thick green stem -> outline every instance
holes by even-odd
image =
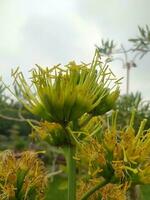
[[[105,180],[101,182],[92,188],[88,191],[82,196],[81,200],[86,200],[97,190],[101,188],[107,184],[108,182]]]
[[[70,146],[72,145],[68,146],[67,155],[67,159],[68,175],[68,200],[76,200],[76,162],[74,158],[73,158],[75,155],[75,146]]]

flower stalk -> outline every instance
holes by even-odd
[[[70,144],[67,148],[67,160],[68,176],[68,200],[76,200],[76,160],[74,158],[76,149],[75,146],[71,145]]]
[[[103,64],[98,51],[96,49],[92,62],[89,64],[82,63],[77,65],[74,61],[70,62],[62,68],[59,64],[51,68],[47,67],[43,68],[37,65],[36,68],[31,71],[30,83],[29,85],[23,74],[19,69],[12,71],[15,86],[19,89],[21,96],[17,96],[20,102],[32,113],[40,117],[41,121],[38,126],[32,125],[33,129],[32,137],[38,138],[47,142],[51,145],[65,149],[66,153],[66,158],[68,170],[68,200],[76,200],[76,160],[74,159],[76,152],[76,147],[86,140],[96,135],[101,129],[98,116],[104,114],[109,111],[114,107],[115,102],[119,95],[119,87],[121,79],[117,79],[110,69],[108,68],[107,61]],[[92,120],[93,116],[97,117]]]

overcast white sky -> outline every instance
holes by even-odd
[[[51,66],[54,64],[60,63],[65,64],[71,60],[89,62],[93,56],[95,44],[100,44],[101,38],[108,39],[106,38],[114,39],[118,44],[122,43],[128,48],[128,38],[136,36],[138,34],[137,25],[145,26],[146,24],[150,25],[150,0],[42,0],[0,0],[0,73],[6,82],[10,82],[10,74],[11,68],[18,66],[23,70],[25,74],[37,63],[44,66]],[[131,91],[142,91],[144,98],[150,99],[150,54],[143,58],[138,64],[138,67],[131,70]],[[125,76],[126,73],[121,64],[118,63],[112,67],[118,77]],[[122,85],[122,93],[125,93],[125,79]]]

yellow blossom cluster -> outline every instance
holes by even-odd
[[[40,200],[44,199],[44,191],[46,187],[48,178],[46,170],[42,161],[38,158],[37,153],[31,151],[27,151],[22,153],[18,157],[12,152],[8,150],[5,151],[0,153],[0,199],[3,200],[28,200],[32,199],[33,200],[40,199]]]
[[[105,186],[103,186],[101,190],[96,190],[102,195],[103,199],[117,199],[125,199],[126,193],[130,186],[150,183],[150,130],[145,131],[144,128],[146,123],[146,119],[142,121],[138,131],[136,133],[133,127],[134,121],[134,111],[131,117],[130,124],[125,128],[119,131],[116,127],[116,123],[117,113],[114,113],[112,117],[112,125],[104,131],[102,135],[102,130],[96,133],[96,136],[89,138],[88,139],[79,151],[80,153],[78,156],[82,162],[84,168],[88,173],[87,177],[83,176],[85,181],[83,181],[86,185],[91,184],[92,180],[97,180],[98,185],[103,178],[106,182]],[[95,137],[99,134],[101,136],[99,139]],[[85,190],[89,187],[86,186]]]

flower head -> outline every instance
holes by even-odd
[[[30,199],[34,200],[39,199],[44,199],[44,191],[46,187],[48,178],[46,170],[42,161],[38,160],[37,153],[29,151],[23,152],[19,158],[16,158],[15,154],[13,152],[9,151],[5,151],[0,154],[0,199],[6,200],[10,199],[11,200],[16,199],[25,200]]]
[[[85,64],[83,63],[79,65],[74,62],[70,62],[69,64],[62,68],[58,65],[51,68],[47,68],[45,69],[37,65],[37,68],[32,70],[31,77],[31,84],[30,86],[23,76],[22,72],[16,71],[12,73],[15,83],[19,88],[22,95],[22,99],[20,99],[26,108],[34,114],[38,115],[42,118],[53,122],[64,123],[75,120],[79,118],[85,113],[92,112],[94,109],[94,113],[99,114],[104,113],[111,109],[118,95],[118,86],[119,82],[114,75],[108,68],[107,64],[103,65],[100,59],[97,49],[94,58],[91,64]],[[114,88],[115,92],[111,92]]]
[[[103,129],[104,133],[101,134],[102,130],[98,130],[99,134],[101,137],[98,141],[97,136],[87,138],[87,141],[84,142],[84,147],[78,156],[80,164],[80,159],[81,157],[83,168],[87,171],[88,175],[88,182],[87,184],[91,182],[96,179],[100,181],[102,179],[106,180],[108,183],[112,183],[108,186],[114,187],[116,188],[112,190],[117,192],[119,196],[119,188],[123,186],[128,185],[128,189],[131,185],[144,184],[150,184],[150,147],[149,149],[150,143],[150,130],[145,131],[144,128],[146,123],[146,119],[142,121],[140,126],[138,132],[135,131],[133,127],[134,123],[134,116],[135,112],[133,112],[131,117],[130,124],[126,128],[119,130],[116,125],[117,113],[114,113],[112,119],[112,125],[107,130]],[[109,195],[108,191],[112,191],[111,189],[105,190],[110,187],[105,187],[101,191],[102,195],[106,194],[106,200]],[[124,194],[120,192],[120,197],[116,198],[124,199]],[[111,193],[109,198],[111,199],[114,195]],[[114,197],[115,200],[115,194]]]

